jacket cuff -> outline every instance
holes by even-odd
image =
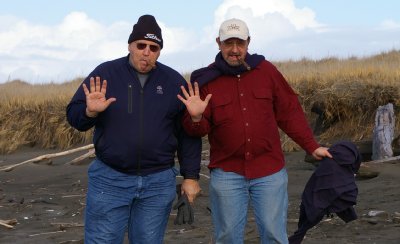
[[[316,142],[314,142],[312,143],[305,148],[305,150],[307,153],[311,155],[316,149],[320,147],[320,145]]]
[[[199,180],[200,179],[200,175],[198,174],[196,175],[184,175],[183,177],[184,179],[188,179]]]

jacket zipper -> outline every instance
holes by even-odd
[[[132,86],[130,83],[128,86],[128,113],[131,114],[132,112],[133,101],[132,96]]]
[[[140,117],[139,124],[139,139],[140,145],[139,143],[138,160],[138,166],[137,171],[139,176],[141,173],[141,154],[143,142],[143,130],[144,124],[143,126],[144,118],[143,120],[144,115],[143,110],[144,112],[143,103],[144,95],[144,91],[142,87],[140,90],[140,105],[139,110],[140,108],[140,112],[139,119]]]

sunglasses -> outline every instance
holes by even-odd
[[[151,52],[156,52],[160,50],[160,47],[156,45],[148,44],[141,43],[137,43],[136,46],[138,50],[144,50],[148,45]]]
[[[240,48],[242,48],[246,46],[247,42],[246,40],[236,39],[238,40],[227,39],[229,40],[222,41],[223,46],[229,48],[233,48],[234,46],[235,45]]]

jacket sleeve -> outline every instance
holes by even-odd
[[[193,136],[188,135],[184,129],[182,125],[182,118],[184,113],[183,109],[176,121],[176,132],[178,143],[177,155],[180,166],[180,174],[186,179],[199,179],[201,156],[202,144],[201,137]]]
[[[275,68],[273,73],[274,87],[274,111],[278,125],[285,133],[299,145],[308,153],[310,154],[320,146],[315,139],[312,131],[309,125],[303,110],[296,94],[287,82],[281,73]]]
[[[82,84],[86,84],[87,87],[89,87],[89,80],[93,73],[87,77],[79,87],[68,105],[67,104],[66,113],[67,119],[70,125],[80,131],[86,131],[93,127],[96,123],[99,117],[93,118],[89,118],[91,117],[86,116],[86,97],[83,90]]]

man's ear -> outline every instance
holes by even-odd
[[[218,44],[219,50],[221,50],[220,46],[221,44],[220,38],[218,36],[216,39],[216,43]]]

